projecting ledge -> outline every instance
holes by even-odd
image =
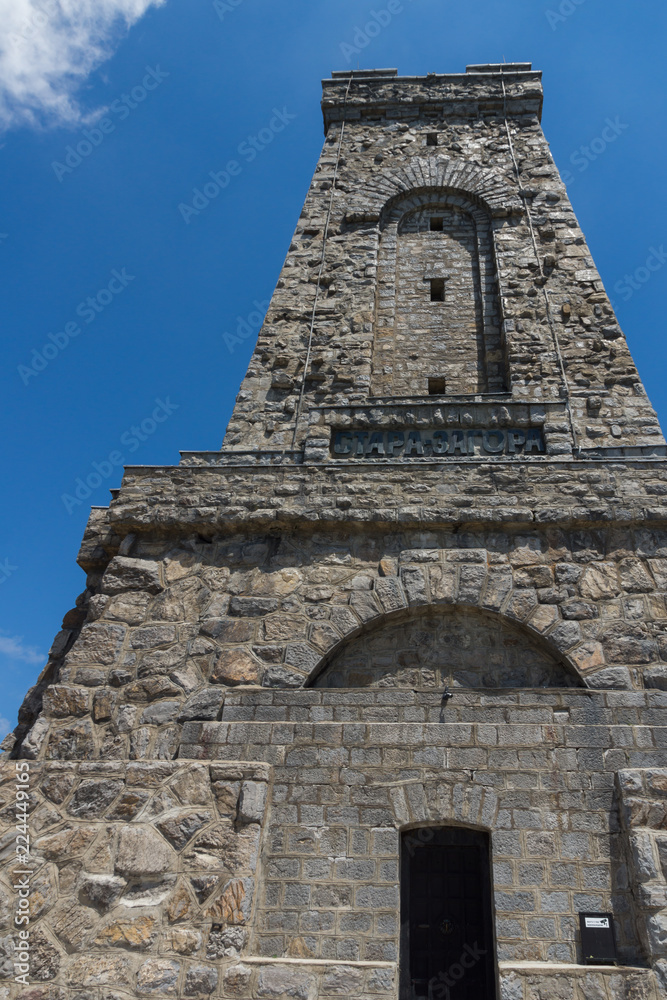
[[[341,960],[305,958],[282,958],[258,956],[243,956],[242,960],[244,964],[263,965],[322,966],[348,968],[396,968],[397,962],[379,961]]]
[[[504,971],[541,972],[553,972],[558,974],[576,972],[599,972],[610,971],[620,974],[644,974],[652,971],[642,966],[598,965],[584,965],[573,963],[562,963],[527,961],[520,962],[500,961],[498,965],[500,970]]]

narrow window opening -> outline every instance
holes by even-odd
[[[432,216],[429,221],[429,225],[430,231],[439,232],[443,232],[443,224],[444,220],[442,216]]]
[[[438,133],[432,132],[427,134],[427,143],[426,141],[427,146],[438,146]]]
[[[432,302],[445,302],[445,281],[441,278],[437,278],[435,279],[430,279],[430,298]]]
[[[446,394],[446,379],[442,377],[436,378],[428,378],[428,391],[429,395],[442,395]]]

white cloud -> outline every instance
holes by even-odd
[[[15,636],[10,636],[4,633],[0,633],[0,655],[4,655],[10,659],[18,660],[30,664],[38,664],[46,662],[46,656],[40,652],[37,648],[24,645],[23,641],[23,637]]]
[[[90,73],[112,55],[116,46],[125,33],[150,7],[162,5],[166,0],[0,0],[0,127],[5,129],[17,126],[76,125],[85,120],[76,98],[76,91]]]

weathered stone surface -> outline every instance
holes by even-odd
[[[215,875],[201,875],[190,878],[190,882],[198,902],[202,903],[219,884],[219,878]]]
[[[145,725],[163,725],[176,719],[180,712],[181,706],[181,701],[163,701],[149,705],[141,714],[140,722]]]
[[[295,998],[295,1000],[308,1000],[312,982],[312,977],[307,974],[296,969],[275,966],[263,968],[260,973],[257,991],[257,997],[278,998]]]
[[[241,787],[240,781],[235,782],[215,781],[212,785],[212,790],[215,794],[217,807],[219,814],[223,817],[227,816],[235,820],[237,813],[237,805]]]
[[[287,688],[298,688],[302,686],[304,681],[304,675],[298,671],[282,665],[272,665],[265,668],[262,679],[262,683],[264,687]]]
[[[584,571],[580,584],[580,592],[583,598],[590,599],[594,601],[611,598],[618,594],[620,589],[617,572],[615,566],[607,564],[597,564],[587,567]]]
[[[304,643],[291,643],[286,646],[285,657],[286,664],[304,673],[309,673],[318,665],[321,658],[321,654],[310,646]]]
[[[99,931],[95,940],[95,944],[100,947],[121,947],[140,950],[146,950],[153,942],[156,930],[156,923],[154,918],[145,916],[132,919],[120,919],[108,924]]]
[[[225,618],[217,619],[213,618],[204,620],[201,627],[201,633],[224,643],[238,643],[251,641],[254,636],[256,625],[253,621],[235,618]]]
[[[667,666],[655,666],[649,668],[644,671],[644,683],[646,688],[652,688],[667,691]]]
[[[162,588],[160,580],[159,565],[154,561],[118,556],[111,561],[104,577],[104,588],[107,593],[114,594],[124,591],[141,591],[156,595]]]
[[[107,811],[107,818],[110,820],[119,820],[128,821],[134,818],[146,804],[149,798],[149,792],[138,789],[123,792],[112,807]]]
[[[69,665],[80,664],[86,665],[95,663],[107,666],[114,664],[119,653],[125,634],[125,629],[122,625],[102,624],[88,624],[83,627],[75,645],[67,655]]]
[[[170,811],[157,822],[157,827],[178,852],[185,846],[198,831],[211,820],[211,814],[207,812],[195,812],[185,809]]]
[[[61,956],[58,950],[40,929],[36,929],[31,936],[30,945],[30,978],[41,982],[53,980],[57,977],[61,966]]]
[[[70,815],[80,818],[89,819],[101,816],[117,796],[123,787],[123,782],[101,779],[89,779],[81,782],[74,794],[68,808]]]
[[[633,686],[631,674],[626,668],[621,667],[611,668],[612,667],[597,671],[588,677],[589,686],[596,689],[619,689],[631,690]]]
[[[92,724],[89,720],[83,720],[79,723],[73,725],[67,724],[51,729],[46,750],[46,759],[59,759],[82,760],[89,759],[95,754],[95,741]],[[35,753],[36,757],[41,747],[41,742]]]
[[[242,997],[247,995],[252,971],[250,967],[241,964],[230,967],[224,974],[223,981],[223,987],[225,991],[233,997]]]
[[[241,648],[221,650],[214,665],[210,678],[211,683],[232,685],[241,684],[254,684],[258,682],[259,676],[259,664],[250,653]]]
[[[192,899],[184,884],[180,883],[176,891],[170,899],[167,909],[167,916],[170,922],[185,921],[190,919],[194,913],[194,907]]]
[[[85,904],[105,911],[115,904],[120,897],[127,884],[125,880],[119,877],[105,874],[82,873],[79,883],[79,899]]]
[[[221,822],[209,828],[203,833],[197,836],[185,850],[184,857],[201,868],[222,871],[231,875],[243,870],[253,871],[256,863],[259,832],[257,825],[253,824],[243,827],[237,832],[230,823]]]
[[[125,698],[130,701],[150,701],[161,698],[178,696],[181,692],[179,688],[165,677],[157,677],[153,678],[145,678],[127,686],[123,693]]]
[[[89,693],[86,689],[61,685],[52,685],[44,692],[43,709],[48,715],[54,718],[64,718],[83,715],[88,711],[89,703]]]
[[[9,894],[0,886],[0,929],[6,927],[9,923],[11,911]]]
[[[97,921],[97,916],[89,908],[62,904],[53,912],[51,925],[56,935],[68,951],[80,952],[87,945],[90,934]]]
[[[244,880],[236,879],[226,883],[222,895],[207,906],[205,913],[214,923],[222,923],[228,925],[245,925],[252,901],[252,893],[254,886],[253,880]]]
[[[178,639],[178,631],[175,625],[167,624],[151,625],[136,629],[131,634],[130,644],[133,649],[151,649],[175,643]]]
[[[72,827],[66,826],[57,833],[39,838],[35,845],[43,856],[49,859],[60,861],[65,857],[71,856],[75,857],[81,854],[88,848],[95,838],[96,834],[95,828],[91,826],[84,826]]]
[[[174,961],[159,959],[149,959],[140,968],[137,975],[137,990],[140,995],[157,995],[172,996],[176,995],[178,979],[180,971],[180,964]]]
[[[242,823],[261,823],[263,818],[266,800],[267,788],[266,784],[262,782],[247,781],[242,784],[238,806],[238,820]]]
[[[276,611],[278,607],[278,601],[274,599],[254,597],[233,597],[230,602],[229,609],[231,615],[236,615],[246,617],[262,617]]]
[[[56,878],[51,870],[43,869],[39,874],[31,879],[30,888],[29,906],[30,918],[34,921],[50,910],[57,898]]]
[[[164,903],[176,885],[177,877],[174,872],[163,876],[150,879],[142,878],[127,888],[121,900],[124,907],[157,907]]]
[[[401,570],[401,579],[409,604],[415,604],[426,603],[428,599],[426,587],[426,579],[423,570],[414,567],[412,568],[406,568]]]
[[[352,967],[342,966],[324,976],[323,986],[326,993],[336,995],[340,994],[347,995],[360,991],[362,987],[362,976],[361,971]]]
[[[45,716],[41,716],[36,721],[23,741],[21,749],[23,757],[28,760],[33,760],[38,757],[50,728],[49,721]]]
[[[172,870],[175,858],[173,851],[160,835],[149,826],[142,824],[134,826],[122,826],[118,834],[118,844],[115,862],[115,869],[118,874],[128,877],[136,877],[157,875]]]
[[[50,800],[58,805],[62,804],[72,790],[76,782],[76,775],[69,773],[53,773],[45,775],[44,779],[40,783],[40,789]]]
[[[74,960],[68,968],[68,980],[72,986],[82,988],[91,987],[113,986],[128,989],[133,983],[129,960],[122,956],[94,956],[86,955]]]
[[[189,956],[198,952],[202,945],[203,937],[201,932],[185,928],[171,928],[165,936],[165,945],[168,950],[183,955]]]
[[[205,764],[190,764],[180,768],[174,778],[170,783],[170,788],[177,796],[181,803],[191,805],[201,805],[209,803],[211,795],[209,767]]]
[[[218,981],[218,973],[216,969],[209,966],[198,965],[189,969],[186,975],[184,987],[184,996],[188,997],[207,996],[211,994],[215,991]]]
[[[341,638],[338,632],[331,626],[326,623],[321,623],[312,627],[309,631],[309,642],[321,652],[325,652],[338,643]]]
[[[14,975],[14,937],[11,935],[0,937],[0,976],[4,979],[8,979]]]
[[[96,722],[101,722],[110,719],[117,700],[115,695],[112,691],[105,689],[95,693],[93,700],[93,717]]]
[[[179,722],[195,720],[212,720],[218,718],[224,699],[224,691],[213,689],[206,689],[196,693],[189,698],[182,708],[178,717]]]

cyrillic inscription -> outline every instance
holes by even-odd
[[[362,430],[338,431],[334,433],[332,450],[334,455],[352,457],[386,457],[390,458],[431,457],[435,456],[452,457],[484,455],[515,455],[540,454],[545,452],[544,438],[541,428],[498,428],[488,429],[472,428],[443,430],[439,429],[391,431],[366,431]]]

